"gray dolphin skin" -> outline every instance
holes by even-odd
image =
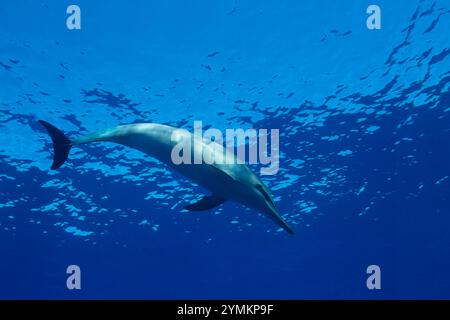
[[[202,211],[214,208],[226,201],[235,201],[260,212],[271,219],[290,234],[294,233],[293,229],[288,225],[278,212],[268,189],[260,179],[244,164],[211,163],[191,164],[186,163],[176,164],[172,161],[171,153],[173,149],[181,139],[191,139],[191,153],[201,157],[198,152],[217,154],[222,153],[225,157],[229,157],[228,150],[218,143],[196,139],[188,131],[161,124],[146,123],[122,125],[115,128],[80,137],[74,140],[70,140],[59,129],[47,122],[39,120],[48,132],[53,142],[54,156],[51,169],[58,169],[67,160],[71,147],[82,144],[94,142],[114,142],[138,150],[162,162],[212,193],[205,196],[200,200],[184,207],[190,211]]]

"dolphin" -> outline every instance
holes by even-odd
[[[171,157],[172,151],[179,141],[183,139],[191,139],[191,155],[200,156],[196,153],[201,152],[218,155],[220,153],[226,157],[234,153],[228,150],[218,143],[204,139],[197,139],[188,131],[166,125],[153,123],[142,123],[123,125],[110,129],[94,133],[71,140],[60,130],[46,121],[39,120],[40,124],[44,126],[50,136],[53,143],[54,155],[51,169],[55,170],[61,167],[67,159],[71,148],[78,145],[94,142],[114,142],[138,150],[160,161],[199,185],[209,191],[211,195],[206,195],[196,202],[185,206],[188,211],[202,211],[214,208],[228,200],[237,202],[264,214],[289,233],[294,234],[293,230],[281,216],[277,210],[268,188],[245,164],[231,163],[211,163],[191,164],[185,163],[175,164]]]

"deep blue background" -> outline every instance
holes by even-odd
[[[450,298],[450,215],[450,160],[449,27],[450,7],[447,1],[331,1],[201,1],[6,1],[0,5],[0,298],[268,298]],[[51,143],[36,119],[44,119],[60,127],[72,137],[124,123],[157,122],[191,129],[194,119],[217,128],[279,128],[281,135],[281,170],[276,176],[263,178],[273,193],[279,210],[296,230],[295,237],[279,231],[269,220],[232,202],[206,213],[187,213],[181,207],[205,192],[148,157],[116,145],[96,144],[73,150],[65,167],[51,173]],[[65,286],[67,265],[78,264],[82,271],[82,291],[68,291]],[[366,287],[366,268],[375,263],[382,269],[382,291],[369,291]],[[382,8],[382,30],[366,29],[366,7],[374,2]],[[81,7],[82,29],[70,31],[65,27],[66,7],[74,3]]]

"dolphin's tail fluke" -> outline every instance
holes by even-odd
[[[72,144],[71,140],[66,137],[63,132],[54,126],[47,122],[39,119],[39,123],[45,127],[49,134],[53,142],[54,154],[53,162],[51,168],[53,170],[58,169],[65,162],[68,157]]]

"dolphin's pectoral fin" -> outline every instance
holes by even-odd
[[[184,208],[190,211],[202,211],[211,209],[218,206],[226,201],[223,197],[213,194],[209,196],[204,196],[203,198],[196,202],[185,206]]]

